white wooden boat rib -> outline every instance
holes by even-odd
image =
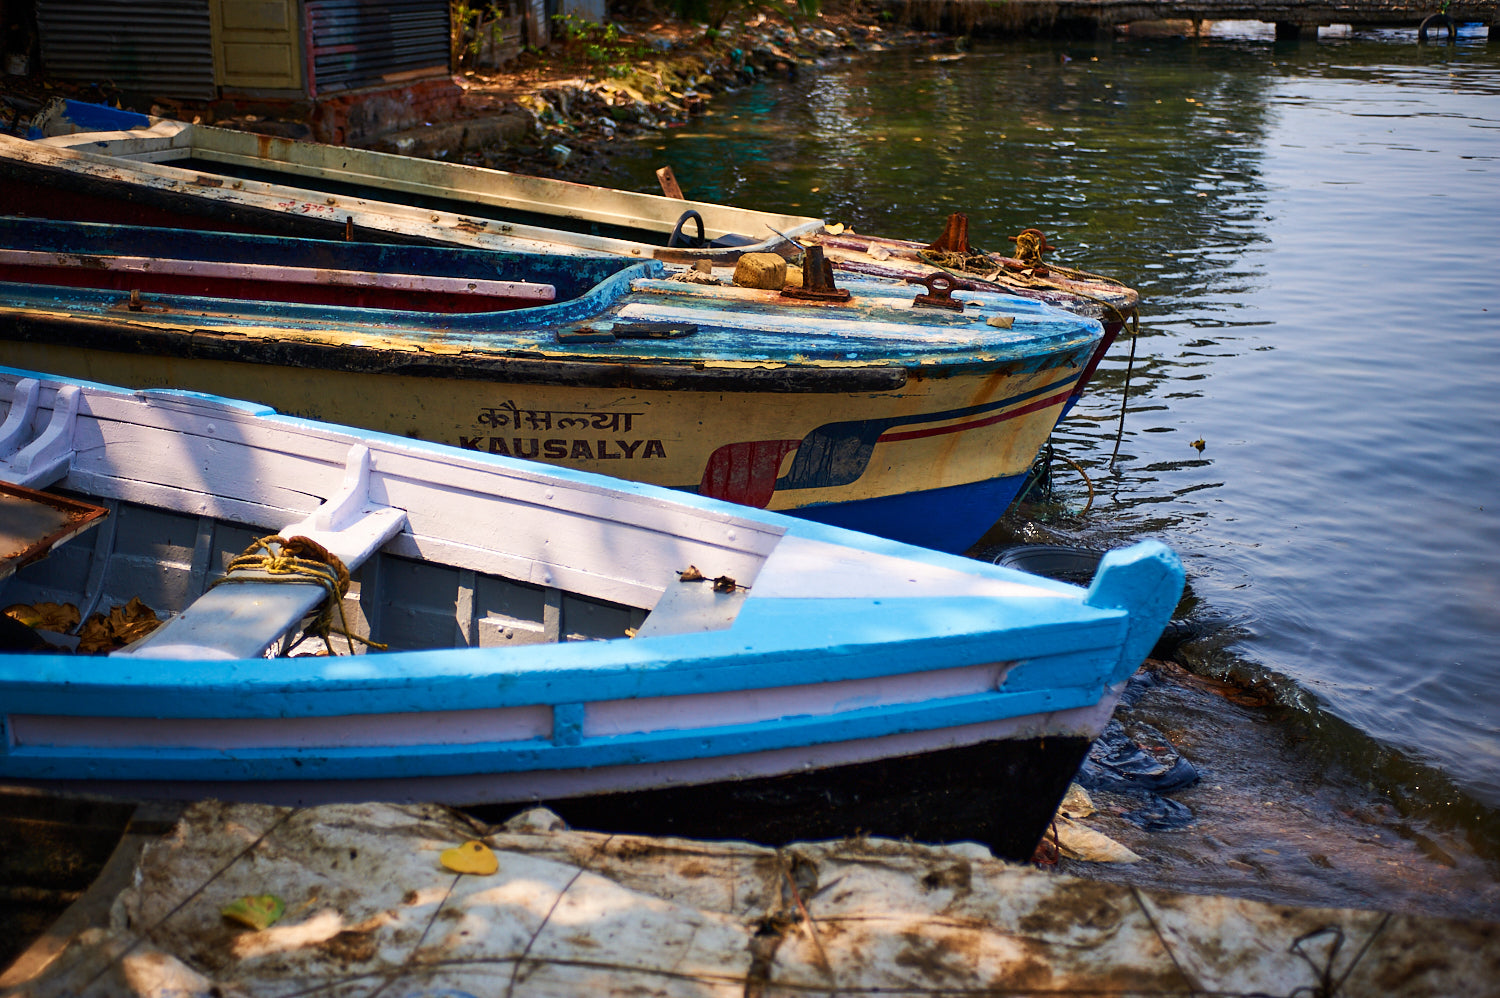
[[[1109,555],[1089,590],[853,533],[645,486],[276,415],[267,408],[174,390],[133,392],[0,369],[0,401],[8,406],[0,478],[105,505],[110,515],[91,531],[0,582],[0,604],[75,600],[85,616],[138,597],[170,619],[147,638],[105,659],[55,653],[0,655],[0,781],[129,797],[214,796],[279,802],[409,798],[484,805],[544,799],[580,823],[764,838],[864,831],[938,839],[979,838],[1006,855],[1028,856],[1092,738],[1175,606],[1183,581],[1177,558],[1155,541]],[[271,531],[313,537],[347,562],[355,581],[341,605],[354,629],[391,650],[319,658],[277,657],[323,590],[236,571],[237,585],[215,585],[229,559]],[[688,565],[733,583],[679,582]]]

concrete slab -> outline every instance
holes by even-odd
[[[1399,916],[1374,911],[1302,908],[1112,885],[999,862],[978,845],[929,846],[865,838],[768,848],[744,843],[636,837],[566,830],[552,814],[536,809],[494,829],[442,807],[369,804],[287,809],[211,802],[192,805],[169,835],[142,844],[132,877],[118,888],[107,923],[77,933],[46,966],[10,976],[14,995],[366,994],[373,986],[397,993],[538,996],[648,992],[666,996],[990,993],[1435,995],[1479,993],[1500,979],[1500,932],[1492,923]],[[236,898],[272,893],[286,905],[281,920],[262,930],[246,929],[220,914]],[[441,865],[442,851],[478,838],[495,850],[500,868],[489,876],[456,874]]]

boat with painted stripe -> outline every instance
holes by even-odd
[[[252,400],[315,418],[660,484],[952,551],[967,549],[1002,515],[1069,399],[1102,338],[1100,323],[1026,299],[986,292],[956,292],[957,311],[917,305],[918,288],[887,281],[847,281],[848,300],[808,301],[767,291],[673,280],[659,261],[529,255],[449,247],[400,246],[10,218],[0,220],[0,251],[26,252],[31,263],[8,276],[0,256],[0,339],[11,362],[75,377],[111,380],[134,387],[183,387]],[[305,270],[380,271],[551,288],[557,300],[544,305],[442,313],[160,293],[115,261],[152,258],[152,269],[251,262]]]
[[[700,496],[273,413],[268,407],[178,390],[130,390],[0,368],[0,481],[106,510],[83,534],[0,580],[0,602],[12,614],[72,602],[82,622],[138,598],[164,623],[105,658],[64,654],[78,634],[46,632],[46,651],[0,655],[0,782],[132,799],[213,797],[286,803],[381,799],[480,804],[545,801],[574,822],[647,831],[672,830],[674,812],[733,836],[776,840],[798,827],[944,840],[975,837],[1012,859],[1028,857],[1087,748],[1178,602],[1184,578],[1177,557],[1155,540],[1110,553],[1086,588]],[[233,561],[269,535],[309,538],[345,563],[352,579],[342,599],[326,601],[322,586],[273,580],[268,564]],[[332,656],[286,657],[319,604],[341,610],[342,627],[386,650],[331,635]]]

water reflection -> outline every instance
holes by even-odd
[[[714,115],[618,158],[615,184],[651,191],[655,167],[669,162],[691,197],[814,214],[880,234],[935,237],[949,211],[967,211],[975,243],[995,250],[1028,225],[1045,230],[1062,263],[1118,277],[1141,290],[1145,324],[1132,362],[1122,342],[1100,368],[1091,394],[1054,438],[1073,465],[1059,468],[1055,517],[1072,534],[1094,540],[1160,534],[1186,555],[1201,616],[1228,626],[1198,651],[1203,668],[1261,670],[1284,677],[1284,699],[1302,704],[1314,744],[1369,771],[1389,794],[1456,808],[1500,845],[1492,808],[1500,804],[1500,662],[1492,649],[1500,626],[1500,408],[1500,305],[1493,274],[1500,233],[1491,216],[1500,199],[1500,54],[1469,36],[1455,46],[1417,46],[1396,32],[1286,45],[1257,40],[1006,43],[952,58],[901,52],[803,74],[798,82],[718,98]],[[1128,378],[1124,432],[1115,440]]]

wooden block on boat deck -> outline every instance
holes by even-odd
[[[716,592],[713,581],[708,579],[684,582],[674,579],[636,634],[637,638],[724,630],[730,627],[744,602],[747,592],[745,588],[739,587],[730,592]]]
[[[740,257],[736,264],[733,280],[735,285],[741,287],[780,291],[787,283],[787,261],[776,253],[749,253]]]

